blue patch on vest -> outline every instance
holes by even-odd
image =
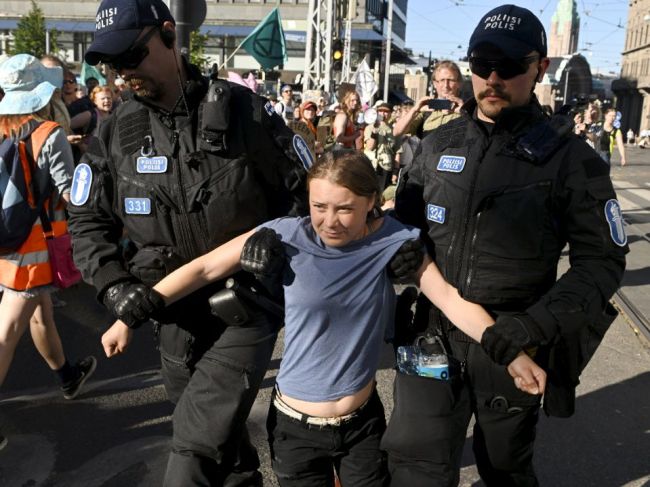
[[[80,206],[86,203],[89,197],[92,184],[93,174],[89,165],[85,163],[81,163],[75,168],[70,196],[70,202],[76,206]]]
[[[266,111],[269,116],[272,116],[275,112],[274,108],[271,102],[267,102],[264,106],[265,111]]]
[[[168,167],[168,162],[167,157],[163,156],[147,157],[141,157],[143,156],[137,158],[137,163],[136,168],[137,172],[142,174],[151,173],[157,174],[166,172]]]
[[[442,155],[439,161],[437,166],[437,170],[446,172],[459,173],[464,169],[466,158],[461,156]]]
[[[312,154],[303,138],[299,135],[294,135],[293,140],[293,146],[298,156],[306,170],[310,169],[314,162]]]
[[[610,230],[610,234],[612,239],[615,244],[622,247],[627,244],[627,237],[624,229],[622,213],[619,202],[615,199],[611,199],[606,202],[605,207],[605,214]]]
[[[148,198],[125,198],[124,203],[125,214],[140,215],[147,215],[151,213],[151,200]]]
[[[445,221],[446,208],[431,204],[427,204],[427,219],[436,223],[443,224]]]

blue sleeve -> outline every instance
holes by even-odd
[[[289,243],[295,233],[297,228],[300,226],[302,218],[298,217],[284,217],[269,221],[260,225],[256,229],[256,231],[262,228],[268,228],[274,230],[280,237],[283,243]]]
[[[391,238],[397,240],[399,244],[395,249],[395,251],[405,242],[409,240],[416,240],[420,239],[421,231],[419,228],[409,225],[404,224],[401,222],[390,216],[386,216],[385,218],[388,224],[389,231],[391,234]]]

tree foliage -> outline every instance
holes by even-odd
[[[191,32],[190,37],[190,62],[196,65],[203,70],[206,66],[208,59],[205,55],[205,48],[209,38],[207,34],[200,34],[198,29]]]
[[[13,48],[11,54],[27,53],[39,58],[46,54],[46,27],[44,15],[42,10],[38,5],[35,0],[31,0],[32,8],[18,23],[14,36]],[[50,31],[50,52],[58,52],[58,47],[57,42],[58,32],[55,28]]]

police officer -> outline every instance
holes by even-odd
[[[532,463],[535,432],[541,398],[516,390],[504,367],[523,349],[549,372],[544,404],[546,413],[558,416],[571,416],[578,375],[616,314],[607,302],[620,285],[628,249],[619,206],[609,178],[607,166],[588,145],[573,134],[570,120],[546,117],[532,91],[549,66],[545,32],[541,22],[527,9],[505,4],[484,15],[471,37],[468,50],[474,97],[464,104],[461,118],[447,123],[423,140],[412,166],[402,174],[396,201],[396,213],[402,221],[420,226],[427,233],[429,250],[447,280],[458,288],[464,298],[483,305],[497,320],[484,334],[479,344],[470,340],[435,309],[419,301],[417,313],[425,323],[415,332],[442,336],[459,371],[449,383],[397,373],[395,385],[395,406],[382,445],[388,452],[393,486],[445,486],[458,485],[460,458],[470,417],[474,415],[473,447],[479,472],[487,486],[538,486]],[[556,282],[559,255],[568,242],[571,269]]]
[[[305,142],[289,130],[267,101],[245,88],[215,79],[209,82],[179,54],[175,46],[175,22],[163,0],[104,0],[98,9],[94,41],[84,57],[91,66],[103,61],[123,78],[134,93],[133,101],[121,105],[102,127],[98,138],[74,173],[70,225],[74,240],[74,257],[86,280],[97,288],[98,297],[130,330],[153,318],[158,325],[164,385],[171,400],[176,404],[173,417],[173,442],[165,479],[165,486],[212,485],[243,486],[262,485],[257,454],[248,440],[245,423],[270,359],[278,330],[279,321],[249,302],[245,309],[249,320],[240,326],[230,326],[210,314],[208,299],[223,283],[198,291],[161,313],[162,299],[150,287],[175,268],[263,222],[278,216],[301,213],[305,203],[304,178],[311,161]],[[108,333],[102,340],[109,355],[123,351],[124,345]]]

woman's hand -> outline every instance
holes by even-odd
[[[110,358],[114,356],[125,352],[129,345],[133,335],[133,331],[123,322],[118,319],[102,336],[101,342],[107,357]]]
[[[535,395],[544,393],[547,377],[545,371],[540,367],[527,355],[522,351],[507,367],[509,374],[514,378],[515,386],[519,389],[529,394]]]

